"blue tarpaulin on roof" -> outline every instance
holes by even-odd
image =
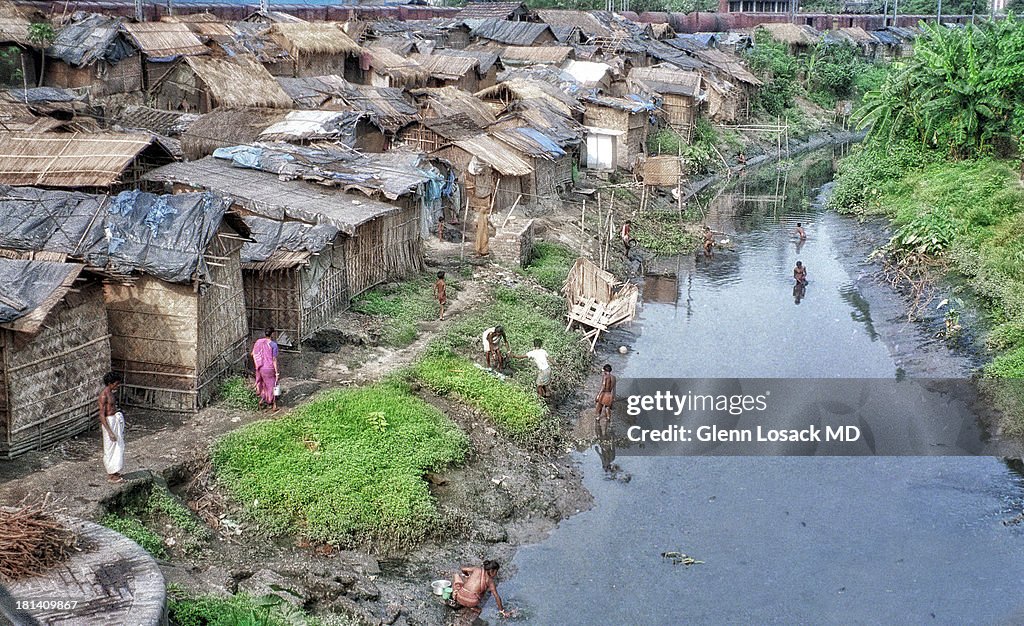
[[[513,130],[533,140],[547,152],[556,158],[566,156],[564,150],[552,139],[539,130],[527,127],[520,127]]]

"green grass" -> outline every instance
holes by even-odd
[[[313,540],[346,545],[372,542],[380,552],[423,539],[437,517],[437,508],[421,475],[463,461],[469,445],[465,436],[448,418],[394,381],[358,389],[329,391],[281,419],[256,423],[224,436],[214,447],[213,460],[221,484],[246,507],[247,514],[268,532],[277,535],[299,533]]]
[[[235,375],[228,378],[222,383],[219,389],[218,394],[222,401],[229,406],[233,408],[251,411],[257,411],[259,400],[254,388],[248,379],[242,376]]]
[[[576,255],[566,247],[559,244],[541,241],[534,244],[531,260],[523,272],[537,280],[540,285],[549,290],[560,293],[566,277],[576,259]]]
[[[333,614],[310,616],[300,608],[288,603],[277,594],[256,598],[241,593],[226,597],[208,596],[190,596],[179,587],[172,584],[168,586],[168,607],[170,623],[175,626],[354,626],[359,622],[345,616]]]
[[[894,256],[917,254],[944,261],[951,270],[968,279],[968,283],[981,302],[993,327],[986,343],[996,355],[986,368],[986,375],[999,378],[1024,378],[1024,280],[1024,192],[1012,163],[988,158],[974,160],[948,161],[920,148],[903,144],[893,144],[885,148],[868,146],[842,164],[836,190],[830,203],[834,208],[856,214],[881,214],[890,218],[895,233],[887,249]]]
[[[438,304],[433,293],[433,287],[437,276],[433,274],[426,274],[405,282],[374,288],[356,297],[352,302],[352,310],[359,313],[381,317],[384,321],[383,330],[383,341],[390,346],[403,347],[412,343],[418,335],[418,324],[423,321],[436,319],[438,315]],[[448,300],[453,298],[458,288],[450,272],[446,278]]]
[[[583,382],[591,356],[579,333],[565,330],[565,304],[563,298],[531,286],[521,285],[514,288],[500,286],[495,289],[493,302],[486,307],[457,321],[440,337],[433,342],[423,358],[412,367],[409,374],[437,394],[450,394],[487,414],[503,432],[520,442],[544,445],[551,437],[551,416],[545,405],[535,394],[536,368],[530,360],[511,360],[511,376],[503,380],[476,366],[483,361],[479,337],[485,329],[497,325],[504,326],[514,354],[523,354],[533,348],[533,339],[539,338],[548,352],[553,370],[552,390],[572,390]]]
[[[633,219],[631,235],[638,245],[651,252],[658,254],[671,255],[689,252],[695,250],[701,238],[688,229],[685,219],[676,212],[646,212]]]
[[[109,514],[100,519],[100,524],[125,536],[136,543],[155,558],[164,559],[168,556],[161,537],[152,531],[139,519],[132,517],[126,517],[113,514]]]
[[[449,394],[487,413],[499,428],[513,439],[527,441],[540,430],[548,410],[536,395],[519,385],[506,382],[494,375],[481,369],[467,358],[448,351],[435,350],[420,360],[412,370],[414,377],[437,394]]]

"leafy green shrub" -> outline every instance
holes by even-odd
[[[247,378],[238,375],[230,377],[223,381],[218,391],[218,396],[229,406],[233,408],[251,411],[257,411],[259,399],[251,382]]]
[[[151,518],[163,516],[170,520],[176,527],[198,539],[208,539],[210,535],[210,530],[178,500],[163,488],[153,488],[146,502],[146,511]]]
[[[842,213],[857,214],[877,212],[886,208],[881,200],[884,196],[897,195],[905,192],[899,185],[904,176],[916,170],[941,161],[941,155],[913,142],[891,142],[886,145],[872,144],[860,147],[840,163],[835,185],[827,206]]]
[[[519,385],[511,384],[482,369],[468,359],[450,352],[434,350],[414,365],[413,376],[437,394],[450,394],[488,414],[504,433],[520,441],[528,441],[540,428],[548,409],[537,396]]]
[[[187,597],[172,595],[168,603],[170,622],[177,626],[294,626],[309,623],[302,612],[290,607],[286,614],[282,609],[282,600],[275,596],[264,598],[255,598],[242,594],[224,598],[211,596]]]
[[[423,539],[437,515],[436,506],[422,477],[424,472],[437,471],[463,460],[469,445],[465,436],[448,418],[393,381],[359,389],[337,390],[325,393],[281,419],[256,423],[222,437],[214,446],[213,459],[219,480],[234,497],[245,505],[247,514],[271,534],[301,533],[313,540],[343,544],[373,542],[381,552]]]
[[[666,127],[659,130],[648,135],[647,144],[647,152],[651,155],[681,155],[687,145],[684,139],[672,128]]]
[[[560,292],[567,276],[577,256],[565,246],[554,243],[540,241],[535,243],[530,261],[524,271],[528,275],[533,277],[545,288],[556,292]]]
[[[384,318],[383,339],[387,345],[401,347],[411,344],[417,338],[419,322],[435,319],[438,313],[438,305],[433,293],[433,287],[436,277],[432,275],[424,275],[405,282],[380,286],[355,297],[352,302],[352,310],[359,313],[378,316]],[[446,279],[448,296],[450,300],[458,287],[450,275]]]
[[[699,241],[699,237],[688,230],[687,225],[676,212],[660,212],[648,211],[633,219],[633,228],[630,234],[636,242],[645,249],[658,254],[670,255],[683,253],[693,250]]]
[[[1024,345],[998,356],[994,359],[986,366],[985,371],[986,375],[997,378],[1018,379],[1024,379]]]
[[[155,558],[160,559],[166,559],[167,555],[162,538],[148,528],[138,519],[131,517],[125,517],[112,514],[108,514],[100,520],[100,524],[123,535],[136,543]]]
[[[745,54],[753,72],[764,84],[758,91],[754,101],[755,107],[772,116],[781,115],[793,105],[793,98],[797,91],[796,75],[799,68],[798,60],[790,54],[786,44],[774,40],[766,29],[758,28],[754,34],[754,46]]]

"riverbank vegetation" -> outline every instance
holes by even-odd
[[[437,314],[437,301],[433,292],[433,287],[436,280],[436,275],[425,274],[404,282],[387,284],[370,290],[353,299],[351,308],[355,312],[378,317],[381,321],[382,339],[385,344],[394,347],[403,347],[412,343],[418,335],[418,326],[420,322],[436,318]],[[456,277],[448,275],[446,279],[446,290],[449,299],[453,299],[458,289]]]
[[[1024,378],[1024,227],[1024,192],[1018,172],[1024,125],[1024,24],[1011,17],[1001,21],[951,30],[928,24],[912,58],[893,68],[880,87],[867,94],[855,118],[870,129],[864,145],[842,163],[830,206],[846,213],[884,215],[892,221],[893,235],[884,251],[891,267],[913,282],[935,271],[953,271],[966,278],[983,303],[993,328],[986,342],[995,355],[985,372],[992,377]]]
[[[396,380],[358,389],[329,391],[280,419],[258,422],[227,435],[214,446],[213,459],[219,480],[264,532],[274,535],[299,533],[310,540],[340,545],[373,543],[382,552],[423,539],[439,514],[422,475],[462,462],[468,449],[468,439],[448,417],[415,396]]]

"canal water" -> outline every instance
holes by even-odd
[[[578,455],[595,507],[561,523],[544,542],[520,549],[499,588],[507,605],[517,608],[519,624],[836,623],[1024,624],[1024,527],[1010,523],[1021,510],[1024,488],[1021,477],[999,459],[987,457],[872,457],[866,458],[750,457],[617,457],[613,475],[603,470],[611,458],[594,447]],[[710,259],[695,254],[659,263],[671,276],[648,282],[639,320],[631,330],[632,351],[614,363],[623,377],[895,378],[901,376],[957,377],[965,374],[970,364],[904,321],[900,300],[867,279],[867,243],[859,241],[862,225],[821,209],[822,188],[832,177],[834,158],[828,151],[803,158],[788,171],[770,165],[701,200],[711,225],[733,244]],[[797,303],[791,272],[798,259],[808,268],[809,285]],[[704,563],[686,566],[661,556],[666,552],[680,552]],[[804,224],[808,238],[801,246],[793,233],[798,221]],[[492,601],[483,617],[496,623]]]

